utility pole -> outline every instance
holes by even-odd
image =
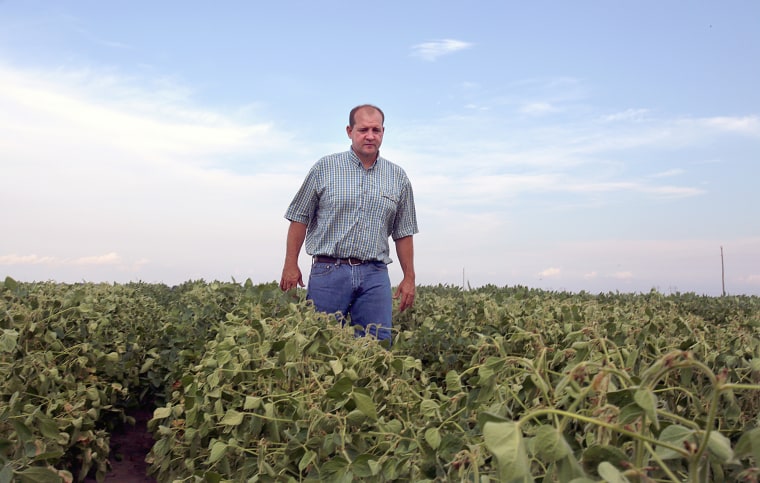
[[[724,261],[723,248],[722,246],[720,247],[721,251],[721,263],[722,283],[722,294],[725,298],[726,295],[725,284],[725,278]]]

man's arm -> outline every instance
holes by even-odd
[[[291,221],[287,234],[286,251],[284,266],[280,283],[281,290],[286,291],[299,286],[303,287],[304,285],[302,274],[298,265],[298,260],[301,248],[305,240],[307,225],[295,221]]]
[[[396,291],[394,298],[400,298],[399,310],[403,311],[414,304],[415,290],[414,251],[413,244],[413,236],[409,236],[400,238],[395,241],[396,251],[403,273],[403,278]]]

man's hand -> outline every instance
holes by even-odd
[[[302,274],[298,265],[293,266],[285,266],[283,270],[281,279],[280,283],[280,287],[282,291],[287,291],[298,286],[304,287],[305,285],[302,278]]]
[[[289,226],[287,237],[285,261],[280,283],[281,290],[287,291],[298,286],[304,287],[302,274],[298,265],[298,256],[306,235],[307,225],[292,221]]]
[[[415,294],[415,283],[405,278],[404,278],[399,285],[394,295],[393,299],[400,299],[399,310],[401,312],[408,308],[413,306],[414,302]]]

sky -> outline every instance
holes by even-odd
[[[0,0],[0,274],[21,281],[182,283],[189,280],[279,282],[288,223],[283,214],[312,164],[324,155],[349,149],[348,110],[364,102],[379,105],[386,115],[382,156],[403,167],[412,182],[420,231],[414,238],[417,285],[516,286],[571,292],[676,293],[760,295],[760,1],[473,1],[428,0],[357,3],[327,0],[262,2]],[[391,243],[391,282],[397,284],[403,276]],[[299,262],[306,280],[311,258],[303,251]]]

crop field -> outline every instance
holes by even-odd
[[[148,427],[155,441],[147,456],[150,475],[158,482],[235,482],[364,481],[575,482],[757,482],[760,477],[760,298],[747,296],[706,297],[693,294],[602,294],[551,292],[519,287],[484,287],[468,290],[450,286],[419,286],[415,308],[395,316],[393,345],[387,348],[368,338],[357,338],[330,315],[315,313],[301,292],[281,293],[275,284],[191,281],[174,287],[159,284],[23,283],[7,278],[0,282],[0,483],[104,480],[109,468],[110,436],[115,427],[133,422],[132,411],[140,407],[154,410]]]

